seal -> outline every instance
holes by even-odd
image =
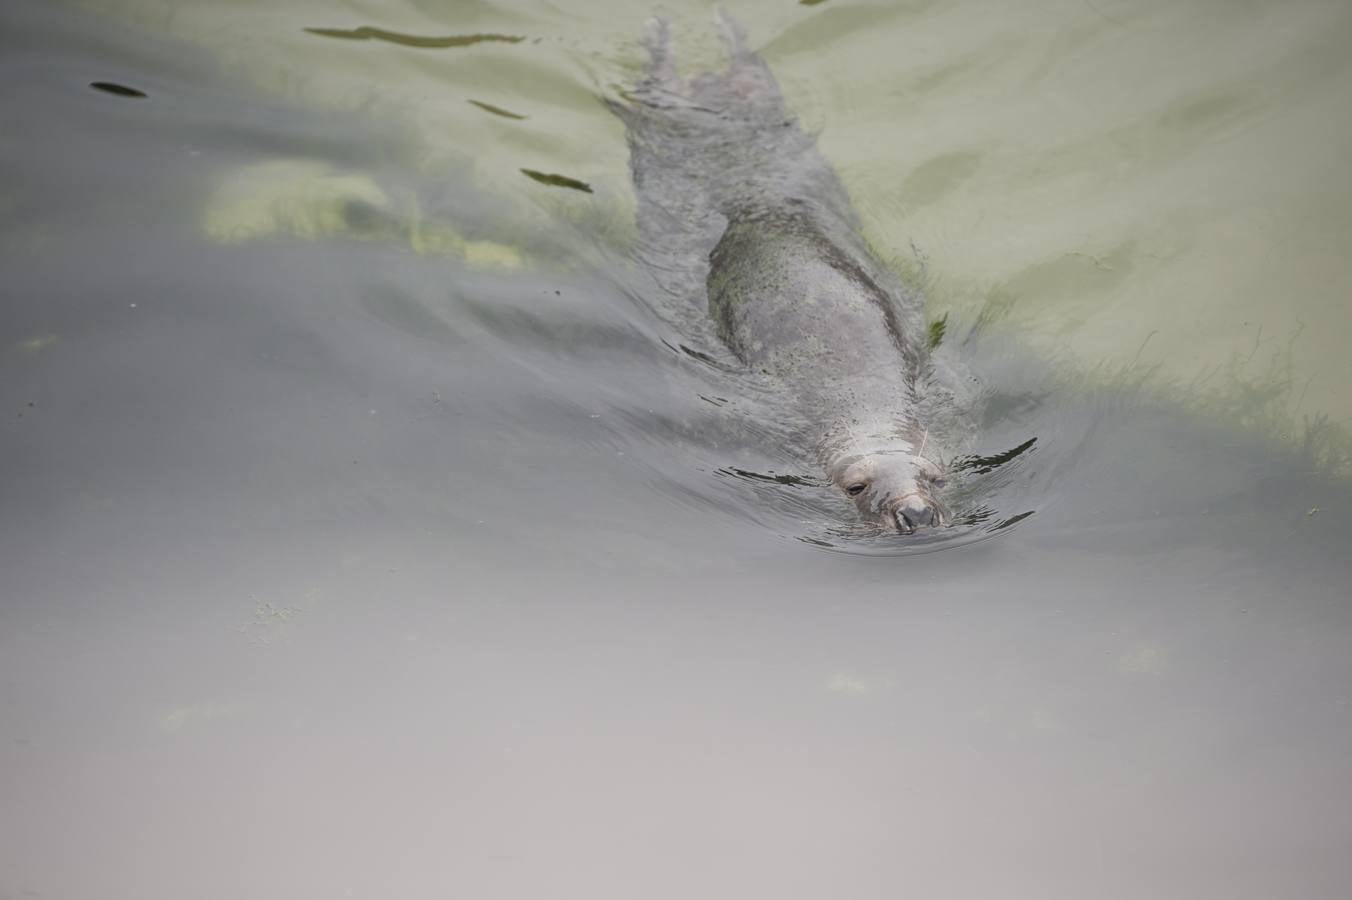
[[[858,218],[838,177],[788,111],[776,80],[760,57],[748,49],[743,30],[722,12],[718,14],[730,57],[727,69],[686,78],[677,74],[668,24],[656,19],[646,39],[650,58],[639,84],[610,107],[625,123],[638,206],[638,252],[664,290],[705,308],[719,337],[743,364],[781,384],[811,431],[808,441],[826,478],[853,502],[864,520],[906,534],[951,523],[951,513],[940,498],[947,476],[942,449],[952,438],[953,393],[944,387],[933,358],[920,295],[882,264],[863,238]]]

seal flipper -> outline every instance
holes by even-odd
[[[754,107],[778,111],[782,106],[782,95],[778,84],[765,62],[748,46],[746,31],[721,5],[713,13],[729,55],[729,64],[722,76],[704,76],[697,94],[705,92],[721,93],[724,101],[731,97]]]
[[[721,5],[715,8],[714,17],[719,26],[730,55],[730,70],[734,70],[749,63],[755,64],[756,58],[747,46],[745,29],[727,13],[726,9]]]
[[[669,23],[664,18],[655,17],[649,21],[643,43],[649,53],[649,60],[644,77],[639,85],[640,89],[667,91],[678,94],[682,92],[682,82],[677,72]]]
[[[648,21],[645,34],[641,42],[649,56],[642,75],[631,91],[620,93],[629,103],[603,97],[604,104],[630,128],[640,119],[644,108],[661,108],[669,106],[671,98],[684,98],[686,91],[676,69],[669,22],[661,17],[654,17]]]

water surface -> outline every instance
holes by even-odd
[[[980,4],[827,3],[734,6],[855,198],[874,243],[926,292],[955,337],[984,322],[970,360],[991,394],[983,448],[994,455],[1037,437],[1036,449],[990,475],[991,523],[1034,514],[946,552],[897,556],[849,533],[847,508],[812,483],[808,465],[775,441],[774,399],[721,361],[695,317],[666,308],[632,258],[632,207],[622,130],[601,105],[637,73],[644,8],[614,4],[192,3],[13,4],[0,17],[3,310],[0,353],[0,897],[896,897],[1338,897],[1352,878],[1352,708],[1352,523],[1347,486],[1349,219],[1347,14],[1340,4]],[[670,10],[691,67],[718,59],[707,8]]]

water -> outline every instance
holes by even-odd
[[[1038,441],[981,488],[1004,528],[947,551],[905,555],[850,531],[848,513],[776,439],[772,390],[726,368],[697,319],[665,306],[630,251],[633,206],[621,127],[595,98],[633,80],[646,10],[630,6],[197,4],[7,5],[3,15],[0,381],[0,897],[560,896],[1335,897],[1351,879],[1352,622],[1347,475],[1349,234],[1347,14],[1340,4],[1221,4],[855,5],[734,6],[855,199],[869,233],[959,335],[984,322],[971,362],[993,394],[980,437],[987,455]],[[670,11],[690,66],[716,59],[718,44],[704,7]],[[428,39],[484,35],[525,39],[412,47],[381,34]],[[340,38],[303,29],[384,31]]]

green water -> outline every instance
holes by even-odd
[[[781,82],[790,104],[845,180],[875,244],[903,266],[925,257],[935,312],[993,310],[1029,345],[1082,377],[1146,379],[1172,400],[1300,441],[1306,420],[1330,419],[1328,462],[1346,465],[1346,421],[1352,414],[1352,305],[1348,247],[1352,246],[1352,182],[1343,163],[1352,153],[1351,11],[1344,3],[831,3],[741,3],[729,5]],[[500,240],[508,244],[537,205],[586,221],[604,238],[623,243],[632,206],[622,129],[598,101],[632,81],[642,54],[636,40],[651,12],[640,4],[422,3],[184,3],[111,0],[94,6],[111,20],[194,46],[219,61],[222,74],[301,108],[335,110],[381,122],[407,149],[406,162],[428,178],[452,168],[503,204]],[[710,4],[669,6],[683,65],[694,70],[719,58]],[[594,197],[543,196],[522,169],[584,181]],[[386,39],[351,40],[362,29],[386,29]]]

